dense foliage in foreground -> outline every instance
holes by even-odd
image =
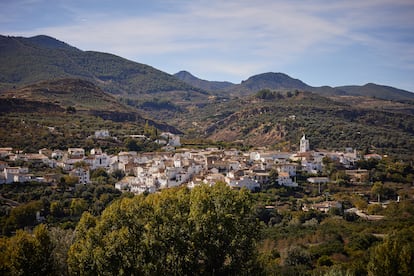
[[[0,239],[1,256],[0,261],[0,272],[6,275],[24,275],[32,273],[49,274],[104,275],[188,275],[192,274],[215,275],[222,275],[258,272],[256,246],[258,235],[258,222],[254,216],[251,194],[247,190],[233,191],[223,183],[213,186],[199,186],[190,191],[185,188],[168,189],[156,194],[142,195],[130,198],[126,197],[116,201],[103,211],[102,215],[95,217],[88,212],[84,213],[72,235],[65,232],[61,236],[54,234],[57,230],[52,228],[49,233],[43,224],[34,229],[33,235],[19,229],[13,237]],[[72,244],[68,251],[68,244]]]
[[[18,230],[13,236],[0,238],[0,275],[157,275],[161,274],[176,275],[412,275],[410,269],[414,264],[414,203],[408,198],[398,203],[394,202],[380,212],[385,218],[377,221],[368,221],[351,214],[335,209],[326,214],[314,210],[309,212],[299,211],[298,200],[291,196],[299,191],[282,188],[271,189],[266,192],[252,194],[246,190],[233,191],[222,182],[212,187],[200,186],[193,189],[179,188],[166,189],[156,194],[134,196],[126,194],[121,198],[116,200],[101,213],[84,212],[75,229],[38,225],[31,231]],[[264,205],[278,200],[277,208],[271,210]],[[292,202],[289,210],[281,207]]]
[[[200,186],[192,190],[183,187],[163,190],[159,193],[135,196],[129,193],[121,194],[112,184],[123,176],[120,170],[108,175],[102,168],[90,172],[93,184],[77,185],[65,174],[53,185],[42,183],[15,183],[0,186],[0,226],[5,237],[0,238],[0,275],[78,275],[125,274],[156,275],[160,274],[201,275],[245,274],[254,275],[340,275],[410,275],[409,268],[414,265],[414,207],[412,187],[413,169],[411,164],[386,158],[382,160],[361,160],[356,167],[369,170],[369,182],[353,183],[343,172],[341,167],[328,158],[324,161],[326,173],[337,181],[321,186],[322,194],[315,185],[307,184],[299,176],[300,186],[296,188],[282,187],[272,183],[258,193],[232,190],[223,183],[212,187]],[[316,210],[305,212],[300,207],[328,199],[342,202],[342,209],[333,208],[326,214]],[[366,220],[344,210],[353,206],[371,215],[384,216],[379,220]],[[44,169],[25,163],[34,172]],[[36,216],[38,210],[43,218],[40,226]],[[377,203],[379,196],[386,208]],[[58,169],[52,169],[55,174],[63,173]],[[398,195],[401,202],[395,201]]]
[[[101,275],[107,273],[117,275],[145,275],[220,274],[218,275],[247,273],[254,268],[255,258],[255,240],[257,233],[257,224],[252,215],[252,206],[249,191],[233,191],[224,184],[218,184],[213,187],[203,186],[197,187],[190,191],[186,189],[177,189],[165,190],[160,193],[124,199],[117,201],[104,211],[101,217],[96,218],[85,212],[77,227],[75,241],[69,252],[68,260],[70,271],[75,274]]]

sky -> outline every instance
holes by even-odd
[[[51,36],[80,49],[112,53],[136,62],[147,64],[170,74],[185,70],[202,79],[238,83],[254,75],[267,72],[283,72],[312,86],[362,85],[370,82],[392,86],[414,92],[414,0],[408,0],[239,0],[116,0],[0,0],[0,34],[4,35],[29,37],[42,34]]]

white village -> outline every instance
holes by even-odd
[[[169,133],[164,133],[159,136],[165,139],[156,141],[163,145],[165,151],[144,153],[130,152],[120,152],[114,155],[109,155],[98,148],[94,148],[87,152],[82,148],[70,148],[63,150],[40,149],[38,153],[28,153],[14,152],[12,148],[0,148],[0,156],[11,161],[22,161],[45,164],[51,168],[61,167],[65,173],[78,178],[78,185],[86,185],[90,183],[90,171],[101,168],[110,173],[119,170],[126,176],[115,184],[115,188],[124,192],[128,191],[135,194],[146,193],[153,193],[161,189],[185,185],[191,188],[202,183],[212,185],[217,182],[223,182],[235,189],[246,188],[252,191],[257,191],[270,180],[272,171],[277,171],[277,185],[291,187],[297,187],[296,176],[298,171],[314,176],[307,178],[308,182],[318,184],[330,182],[329,178],[323,175],[323,158],[328,157],[348,168],[347,173],[356,182],[366,181],[367,170],[355,170],[353,166],[360,157],[355,150],[348,148],[342,152],[318,151],[310,150],[310,141],[304,136],[300,139],[299,152],[290,152],[270,151],[265,149],[246,152],[235,150],[222,150],[217,148],[195,149],[188,149],[181,147],[180,136]],[[30,181],[52,183],[59,181],[54,174],[32,175],[27,167],[9,167],[7,161],[0,161],[0,184],[7,184],[15,182],[26,182]],[[106,130],[95,131],[95,137],[103,139],[108,138],[110,133]],[[382,158],[378,155],[362,157],[365,158]]]

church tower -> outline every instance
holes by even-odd
[[[304,134],[300,141],[300,150],[299,152],[303,153],[309,151],[309,141],[310,140],[306,139],[305,134]]]

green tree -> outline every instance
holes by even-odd
[[[267,183],[263,184],[262,187],[263,190],[267,190],[271,188],[274,188],[278,186],[278,174],[277,170],[273,169],[269,172],[269,181],[268,179]]]
[[[52,256],[53,246],[50,239],[49,233],[45,225],[39,225],[33,230],[33,235],[19,229],[13,237],[4,239],[0,242],[0,246],[2,250],[0,261],[0,270],[3,275],[55,275],[53,258]]]
[[[59,201],[52,201],[50,205],[50,214],[55,217],[60,217],[64,215],[64,209],[62,203]]]
[[[3,229],[3,232],[8,233],[13,230],[30,226],[34,226],[36,223],[36,212],[41,210],[43,205],[41,201],[32,201],[28,203],[24,204],[12,209],[9,216],[6,221],[5,229]]]
[[[250,193],[245,190],[238,192],[231,191],[224,183],[219,183],[211,188],[207,186],[201,186],[193,190],[190,197],[192,204],[189,216],[195,227],[193,234],[193,238],[197,248],[198,261],[204,264],[201,268],[201,274],[237,274],[237,270],[246,273],[253,268],[255,259],[248,255],[254,253],[255,246],[254,241],[256,237],[257,230],[255,222],[253,221],[252,202],[250,197]]]
[[[51,228],[49,231],[49,234],[52,246],[52,257],[56,273],[60,275],[68,275],[67,258],[69,249],[73,241],[73,236],[74,234],[72,229]]]
[[[105,169],[103,168],[98,168],[94,170],[93,170],[90,175],[91,180],[95,181],[96,182],[101,184],[108,183],[109,176]]]
[[[328,176],[330,177],[337,171],[337,167],[334,161],[330,157],[326,156],[322,158],[323,169],[323,173]]]
[[[142,151],[144,147],[143,148],[142,142],[136,139],[131,138],[127,138],[125,141],[125,147],[126,147],[128,151],[138,151],[136,152]]]
[[[117,180],[120,180],[125,176],[125,172],[121,170],[117,169],[115,170],[111,173],[111,175],[112,177]]]
[[[60,179],[60,183],[63,189],[69,186],[73,186],[78,183],[79,179],[78,177],[69,175],[65,175]]]
[[[368,275],[382,276],[383,275],[414,275],[413,269],[414,265],[414,230],[412,226],[411,228],[402,230],[386,238],[382,243],[375,247],[371,254],[369,263],[368,264]]]
[[[380,202],[381,195],[383,195],[384,191],[384,186],[382,182],[378,182],[378,181],[374,183],[371,189],[371,192],[372,194],[377,196],[378,198],[378,202]]]
[[[312,264],[311,261],[311,257],[309,253],[303,248],[298,246],[294,246],[288,250],[286,259],[285,260],[285,265],[288,266],[296,266],[300,265],[309,266]]]
[[[212,187],[204,186],[197,187],[190,191],[185,188],[168,189],[156,194],[142,195],[118,200],[105,209],[100,217],[96,218],[87,213],[83,215],[76,229],[75,241],[69,250],[68,263],[71,272],[75,274],[111,274],[122,275],[126,274],[153,275],[167,274],[174,275],[203,274],[207,275],[236,274],[252,272],[256,263],[255,241],[258,231],[256,222],[253,217],[252,202],[248,191],[233,191],[224,184],[218,184]]]
[[[87,210],[87,204],[85,200],[81,198],[75,198],[71,200],[70,208],[70,212],[72,216],[80,216],[83,212]]]

